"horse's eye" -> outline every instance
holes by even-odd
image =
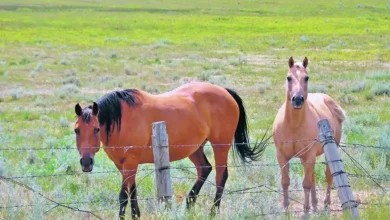
[[[304,78],[305,82],[308,82],[309,78],[309,76],[307,76]]]
[[[100,128],[94,128],[94,133],[98,133],[100,130]]]
[[[73,131],[77,134],[80,134],[80,129],[76,129]]]
[[[290,82],[291,82],[292,78],[289,76],[288,78],[287,76],[287,81]]]

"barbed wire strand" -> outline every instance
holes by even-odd
[[[135,171],[139,172],[146,171],[156,171],[156,169],[152,168],[144,168],[140,169],[131,169],[117,170],[95,171],[87,173],[87,172],[66,173],[44,174],[35,174],[19,176],[3,176],[10,179],[36,178],[56,177],[71,176],[84,175],[88,176],[88,175],[116,173],[120,174],[122,172],[128,172]],[[230,169],[231,168],[252,167],[266,167],[279,166],[279,164],[273,163],[269,163],[267,164],[257,164],[237,165],[215,166],[194,166],[176,167],[172,167],[167,168],[172,170],[176,169],[178,170],[182,169],[201,168],[215,168],[226,167]],[[296,162],[298,163],[290,163],[290,165],[312,164],[317,164],[326,165],[326,162],[304,163]]]
[[[377,149],[386,150],[390,150],[390,146],[378,146],[370,145],[366,145],[355,143],[346,143],[340,142],[339,146],[345,148],[355,148],[372,149],[372,148]]]
[[[359,168],[360,166],[360,170],[361,170],[368,175],[369,178],[385,193],[388,192],[373,178],[372,177],[366,169],[357,161],[349,154],[344,150],[345,149],[340,148],[350,159],[353,163],[354,164]]]
[[[72,150],[81,149],[82,148],[73,147],[49,147],[33,148],[29,147],[31,148],[0,148],[0,151],[32,151],[55,150]],[[340,142],[339,145],[340,148],[373,148],[385,150],[390,150],[390,146],[382,146],[366,145],[355,143],[350,143]],[[82,147],[83,150],[84,149],[94,148],[117,149],[125,149],[126,151],[130,149],[137,148],[153,148],[153,146],[103,146],[101,147],[94,146],[90,147]],[[276,144],[281,143],[294,143],[312,141],[317,139],[298,139],[296,140],[290,140],[275,142],[267,142],[266,145]],[[184,145],[180,145],[158,146],[160,147],[199,147],[203,145],[201,144],[185,144]],[[236,143],[236,145],[256,144],[256,142],[248,142],[246,143]],[[213,146],[226,146],[231,144],[213,144]]]
[[[101,217],[90,211],[85,210],[73,207],[57,202],[54,200],[48,197],[27,185],[20,182],[12,179],[8,179],[0,176],[0,179],[3,180],[11,182],[20,186],[32,192],[37,194],[43,198],[53,203],[54,203],[55,207],[54,208],[58,207],[62,207],[78,212],[86,213],[91,215],[97,218],[98,219],[103,220]]]
[[[126,151],[130,149],[141,148],[153,148],[153,146],[148,145],[150,146],[104,146],[100,147],[96,146],[82,147],[79,148],[75,147],[52,147],[30,148],[0,148],[0,151],[33,151],[52,150],[66,150],[87,149],[103,148],[108,149],[123,149]],[[266,145],[279,143],[293,143],[310,141],[317,140],[315,139],[309,138],[311,139],[305,139],[289,140],[277,142],[270,142],[266,143]],[[204,146],[201,144],[181,144],[183,145],[178,145],[158,146],[159,147],[171,147],[175,148],[182,147],[197,147]],[[232,145],[234,143],[231,143],[227,144],[212,144],[213,147],[217,147],[219,146],[224,147]],[[256,142],[243,142],[241,143],[235,143],[236,145],[259,144]]]

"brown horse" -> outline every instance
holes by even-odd
[[[308,60],[306,57],[301,64],[294,64],[294,60],[291,56],[288,62],[289,70],[287,74],[286,87],[286,100],[278,112],[273,125],[273,134],[274,140],[277,150],[277,157],[282,173],[282,178],[281,182],[283,189],[284,200],[283,205],[287,209],[289,205],[288,188],[290,183],[288,162],[294,157],[299,157],[304,167],[304,176],[303,185],[305,198],[304,201],[304,211],[308,212],[310,208],[309,201],[311,191],[313,210],[316,210],[318,201],[316,195],[314,169],[316,157],[324,153],[321,143],[315,140],[319,137],[317,122],[321,119],[328,119],[333,129],[336,142],[339,143],[342,131],[342,123],[345,118],[345,112],[331,97],[325,94],[315,93],[308,93],[308,82],[309,78],[307,70]],[[328,185],[326,196],[324,203],[326,207],[330,205],[330,192],[333,179],[328,165],[326,165],[326,178]],[[295,140],[307,140],[305,141],[293,141]]]
[[[124,218],[126,206],[130,195],[130,201],[133,218],[140,217],[140,213],[136,197],[136,188],[135,177],[139,163],[154,163],[153,149],[144,146],[151,146],[152,122],[165,121],[170,145],[169,152],[171,162],[188,157],[197,168],[197,179],[186,200],[188,209],[195,202],[198,194],[212,168],[204,153],[204,144],[209,140],[214,151],[216,170],[216,182],[217,188],[212,211],[212,215],[219,207],[221,198],[228,175],[227,164],[229,151],[232,145],[242,161],[247,162],[258,159],[262,154],[265,148],[265,140],[251,147],[249,142],[246,113],[242,100],[233,90],[202,82],[192,82],[166,93],[157,95],[152,95],[137,89],[130,89],[108,93],[92,105],[83,109],[77,103],[75,107],[75,112],[78,117],[75,125],[76,141],[77,147],[81,157],[80,162],[83,171],[88,172],[92,171],[95,153],[99,150],[100,142],[102,142],[104,151],[121,172],[123,180],[119,198],[120,204],[119,217]],[[174,145],[189,145],[184,147],[174,147]],[[127,146],[136,146],[132,148],[124,148]]]

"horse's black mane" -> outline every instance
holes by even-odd
[[[98,119],[100,125],[105,125],[107,137],[107,143],[109,136],[113,131],[116,125],[118,133],[121,127],[122,109],[121,100],[125,101],[129,106],[136,106],[139,102],[138,95],[139,93],[137,89],[127,89],[125,90],[115,91],[107,94],[102,97],[96,102],[99,108]],[[92,105],[85,108],[83,112],[83,120],[86,122],[90,120],[92,112]]]

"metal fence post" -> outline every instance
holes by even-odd
[[[342,161],[338,151],[336,142],[334,138],[333,132],[329,122],[327,119],[323,119],[318,122],[319,138],[323,146],[327,163],[328,163],[330,169],[336,186],[338,188],[338,192],[339,198],[342,204],[342,208],[344,212],[351,212],[352,217],[355,219],[360,219],[357,207],[357,203],[354,198],[351,187],[348,180],[347,174],[344,169]]]

